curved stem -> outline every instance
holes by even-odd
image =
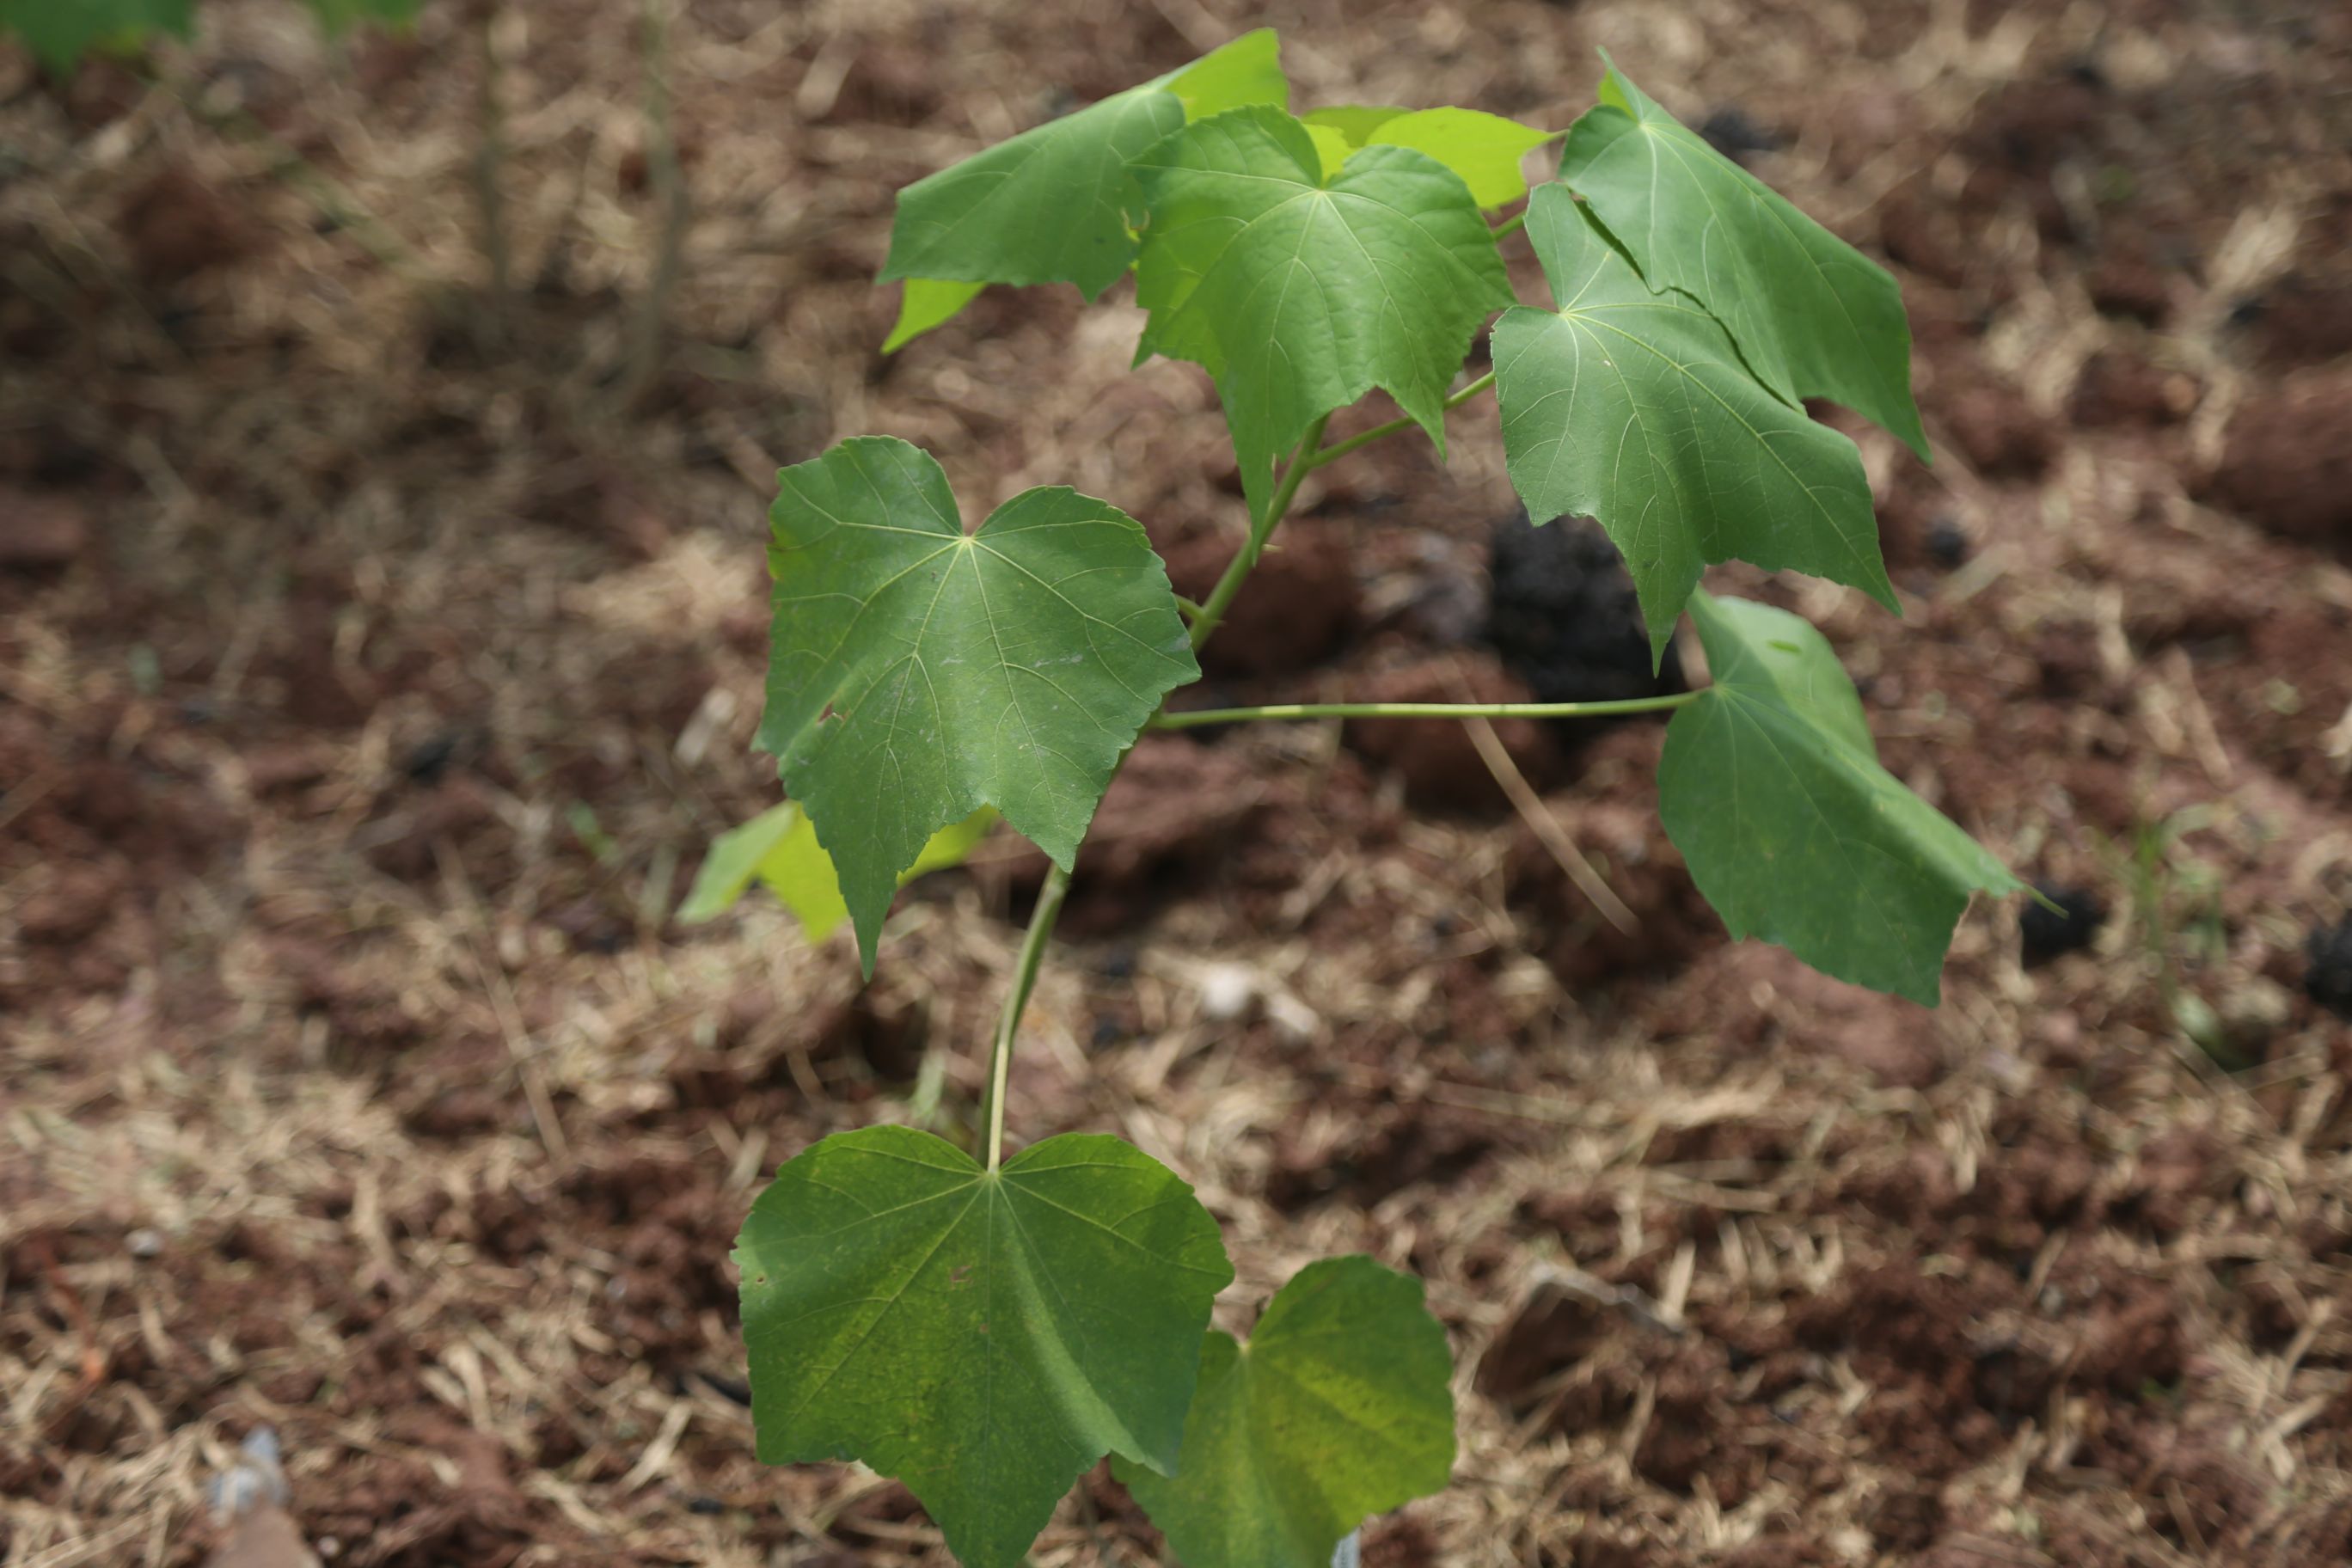
[[[1705,689],[1646,698],[1576,702],[1470,704],[1380,702],[1294,704],[1162,712],[1150,721],[1150,728],[1170,730],[1253,721],[1286,721],[1339,718],[1446,719],[1566,718],[1599,717],[1669,710],[1684,707],[1705,695]]]
[[[1282,478],[1263,515],[1253,519],[1248,539],[1223,573],[1194,620],[1190,634],[1191,646],[1196,652],[1214,631],[1261,555],[1271,534],[1286,513],[1307,473],[1315,466],[1322,434],[1329,417],[1328,414],[1313,421],[1292,453]]]
[[[1331,445],[1316,449],[1304,460],[1304,467],[1309,469],[1321,467],[1383,437],[1415,426],[1418,421],[1407,416],[1392,420]],[[1491,371],[1446,397],[1442,406],[1447,410],[1457,407],[1495,384],[1495,374]]]
[[[1006,1091],[1010,1058],[1020,1021],[1035,984],[1047,942],[1059,915],[1069,884],[1069,873],[1057,866],[1050,866],[1019,953],[1013,984],[1002,1010],[993,1042],[989,1100],[988,1169],[994,1172],[1002,1163]]]

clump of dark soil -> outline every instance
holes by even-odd
[[[2022,962],[2030,968],[2046,963],[2057,957],[2089,946],[2106,920],[2106,904],[2092,889],[2080,886],[2037,882],[2035,890],[2050,903],[2028,902],[2020,910],[2019,929]]]
[[[2339,1017],[2352,1022],[2352,918],[2330,927],[2313,929],[2306,940],[2307,967],[2304,983],[2306,993],[2318,1004]]]
[[[1623,700],[1686,690],[1678,654],[1670,645],[1655,668],[1637,598],[1617,547],[1595,521],[1568,517],[1533,527],[1523,510],[1497,524],[1492,532],[1486,638],[1540,703]],[[1561,735],[1572,744],[1587,741],[1609,725],[1606,720],[1559,721]]]

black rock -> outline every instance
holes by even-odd
[[[2331,927],[2314,928],[2305,943],[2308,964],[2304,987],[2312,999],[2342,1019],[2352,1020],[2352,916]]]
[[[2089,945],[2106,919],[2107,910],[2096,894],[2083,887],[2039,882],[2035,889],[2059,908],[2055,911],[2035,901],[2026,905],[2020,917],[2021,961],[2029,968]]]
[[[1616,547],[1596,522],[1568,517],[1532,528],[1524,510],[1501,521],[1493,534],[1486,637],[1507,667],[1542,702],[1612,700],[1675,693],[1688,689],[1677,653],[1671,644],[1654,672],[1649,641],[1634,590]],[[1589,739],[1611,720],[1564,721],[1562,733],[1571,739]]]
[[[399,768],[405,778],[416,784],[428,785],[437,783],[447,772],[459,749],[461,737],[453,731],[442,731],[413,745],[403,756]]]
[[[1971,552],[1972,542],[1968,534],[1956,521],[1948,517],[1938,518],[1931,526],[1927,540],[1928,552],[1937,564],[1947,569],[1954,568],[1966,561]]]

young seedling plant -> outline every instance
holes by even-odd
[[[1215,381],[1250,511],[1246,539],[1202,603],[1178,600],[1140,525],[1108,501],[1053,487],[1016,495],[968,533],[940,463],[902,439],[862,436],[782,471],[772,515],[773,641],[761,744],[778,757],[789,802],[724,845],[695,901],[718,908],[756,874],[787,889],[817,924],[846,916],[868,973],[901,879],[959,856],[998,814],[1051,859],[993,1036],[979,1149],[886,1125],[832,1135],[789,1161],[751,1209],[737,1252],[760,1458],[773,1464],[853,1458],[904,1481],[970,1568],[1017,1565],[1073,1481],[1105,1457],[1189,1568],[1320,1568],[1361,1520],[1444,1486],[1454,1451],[1446,1346],[1415,1282],[1362,1257],[1315,1263],[1276,1295],[1246,1345],[1208,1329],[1212,1302],[1234,1277],[1215,1222],[1177,1174],[1117,1138],[1075,1133],[1008,1148],[1007,1067],[1095,808],[1144,729],[1336,716],[1570,717],[1673,709],[1658,777],[1664,826],[1732,935],[1777,942],[1829,975],[1935,1004],[1945,950],[1972,893],[2019,888],[2004,866],[1879,765],[1859,698],[1822,635],[1784,610],[1699,591],[1705,567],[1729,560],[1828,577],[1896,610],[1855,445],[1805,413],[1806,397],[1847,405],[1927,456],[1909,387],[1907,328],[1895,280],[1677,122],[1614,67],[1565,136],[1470,110],[1340,107],[1293,115],[1273,34],[1256,31],[1181,69],[1018,136],[902,190],[883,280],[904,285],[891,349],[952,317],[986,284],[1073,284],[1092,298],[1131,272],[1147,320],[1139,351],[1197,363]],[[1443,453],[1447,410],[1492,390],[1500,402],[1507,468],[1532,518],[1595,517],[1628,565],[1655,657],[1688,614],[1713,678],[1703,690],[1612,702],[1459,706],[1350,702],[1169,712],[1308,474],[1370,443],[1417,428]],[[1498,247],[1522,226],[1549,283],[1549,304],[1517,302]],[[1326,422],[1378,386],[1403,416],[1332,442]],[[1496,314],[1491,372],[1458,385],[1474,337]],[[1527,191],[1522,160],[1558,140],[1558,180]]]

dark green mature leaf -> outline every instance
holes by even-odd
[[[1168,691],[1199,676],[1164,569],[1138,523],[1108,504],[1061,488],[1031,489],[1001,506],[974,534],[964,534],[945,474],[928,454],[897,438],[861,437],[781,472],[769,562],[776,584],[768,701],[759,742],[778,756],[788,794],[807,812],[836,868],[869,974],[877,939],[897,882],[937,830],[989,805],[1066,868],[1118,762]]]
[[[1826,397],[1856,409],[1906,442],[1924,460],[1929,453],[1909,388],[1910,335],[1898,285],[1890,276],[1675,120],[1614,68],[1610,67],[1600,89],[1601,102],[1574,124],[1563,149],[1559,176],[1591,205],[1656,289],[1684,289],[1725,323],[1755,373],[1784,400]]]
[[[194,0],[0,0],[0,36],[14,35],[21,38],[47,69],[60,74],[68,70],[94,46],[116,42],[132,44],[157,31],[186,37],[192,27]]]
[[[902,1480],[929,1510],[967,1568],[1013,1568],[1075,1479],[1109,1451],[1164,1472],[1175,1468],[1212,1300],[1233,1277],[1214,1222],[1180,1178],[1112,1137],[1066,1135],[1032,1146],[991,1173],[943,1140],[908,1128],[877,1127],[829,1137],[784,1165],[747,1217],[737,1250],[760,1459],[773,1464],[852,1457]]]
[[[890,250],[879,280],[908,280],[908,289],[886,351],[955,315],[976,289],[955,296],[955,285],[1074,283],[1091,299],[1125,273],[1137,251],[1132,230],[1142,219],[1144,202],[1127,164],[1135,154],[1188,121],[1248,103],[1287,104],[1288,87],[1278,68],[1278,41],[1271,29],[1259,29],[1234,40],[1198,62],[1021,134],[903,189],[898,195]]]
[[[1875,518],[1859,453],[1850,440],[1776,397],[1755,380],[1719,323],[1682,293],[1654,293],[1563,186],[1541,186],[1529,203],[1528,229],[1560,310],[1512,309],[1497,323],[1493,341],[1508,472],[1534,518],[1588,513],[1602,523],[1627,559],[1655,649],[1662,649],[1706,564],[1738,558],[1771,569],[1802,570],[1853,585],[1896,607],[1879,552]]]
[[[1396,146],[1364,147],[1327,184],[1316,143],[1304,125],[1278,109],[1244,108],[1203,121],[1154,145],[1132,165],[1153,214],[1138,265],[1138,300],[1152,311],[1138,357],[1158,353],[1202,364],[1218,380],[1233,428],[1261,451],[1287,451],[1317,418],[1383,386],[1444,451],[1443,400],[1479,322],[1512,298],[1490,231],[1462,177],[1424,153]]]
[[[1424,1309],[1422,1284],[1360,1256],[1318,1262],[1302,1270],[1274,1298],[1245,1349],[1223,1332],[1211,1331],[1203,1351],[1199,1390],[1185,1426],[1181,1463],[1170,1479],[1114,1461],[1114,1468],[1187,1568],[1327,1568],[1337,1542],[1367,1518],[1446,1486],[1455,1449],[1450,1363],[1444,1331]]]
[[[1945,952],[1973,889],[2007,894],[2022,886],[1998,859],[1879,765],[1858,698],[1824,637],[1797,616],[1763,605],[1697,595],[1690,602],[1714,683],[1670,722],[1659,773],[1662,817],[1700,890],[1737,937],[1779,942],[1823,973],[1935,1005]]]

